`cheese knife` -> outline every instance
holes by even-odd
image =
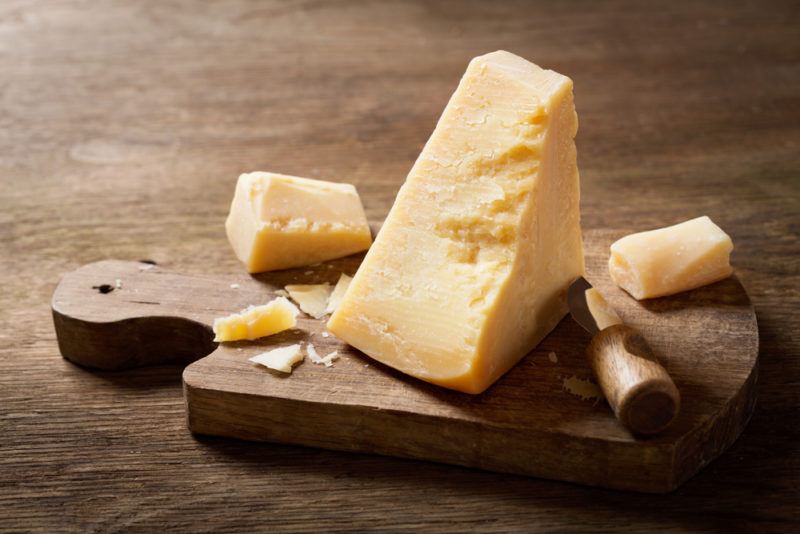
[[[624,324],[614,310],[588,281],[580,276],[568,289],[568,302],[571,315],[575,321],[594,336],[587,348],[588,359],[604,395],[619,421],[634,434],[645,435],[656,434],[667,428],[677,415],[680,408],[680,394],[666,370],[658,361],[642,335],[633,328]]]

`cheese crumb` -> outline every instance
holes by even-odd
[[[122,282],[119,278],[115,280],[115,285],[116,289],[121,289],[122,287]]]
[[[332,313],[337,309],[350,285],[353,278],[341,272],[338,282],[330,295],[325,312],[329,314]]]
[[[251,306],[246,309],[228,316],[214,319],[213,330],[216,335],[214,341],[232,341],[246,339],[250,340],[271,335],[294,327],[296,323],[296,317],[299,312],[296,306],[283,297],[279,297],[264,305],[258,306]]]
[[[332,367],[334,361],[339,359],[340,357],[337,351],[333,351],[325,356],[324,358],[323,356],[323,364],[327,367]]]
[[[313,364],[320,364],[322,361],[322,359],[316,351],[314,345],[309,343],[307,347],[307,353]]]
[[[563,388],[570,393],[574,395],[579,396],[582,400],[595,399],[599,400],[605,398],[597,384],[587,379],[582,379],[572,376],[573,377],[563,379]]]
[[[326,310],[332,290],[330,284],[324,283],[325,284],[301,285],[289,285],[285,288],[288,292],[290,296],[299,306],[302,311],[311,316],[317,319],[321,318],[327,313]]]
[[[231,285],[230,283],[230,288],[233,289],[238,289],[240,286],[240,284],[236,283],[232,283]]]
[[[550,352],[548,355],[549,360],[553,363],[557,363],[558,362],[558,358],[555,352]]]
[[[249,359],[253,363],[264,366],[273,370],[289,374],[292,372],[293,366],[302,361],[304,358],[300,344],[297,344],[275,349],[259,354]]]
[[[320,357],[315,348],[310,342],[307,347],[307,352],[309,357],[314,364],[321,364],[326,366],[324,367],[332,367],[335,360],[339,359],[338,350],[330,353],[324,357]]]
[[[322,332],[322,337],[326,338],[330,336],[331,335],[327,332]]]

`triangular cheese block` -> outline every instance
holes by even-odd
[[[433,133],[408,176],[380,232],[328,326],[332,333],[378,361],[423,380],[469,393],[481,393],[539,343],[565,315],[567,286],[584,272],[579,206],[579,184],[574,137],[578,128],[570,78],[542,68],[508,52],[499,51],[473,59]]]

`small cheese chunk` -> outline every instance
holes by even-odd
[[[341,273],[336,285],[328,301],[326,309],[326,313],[332,313],[337,309],[350,285],[352,278],[344,273]]]
[[[584,272],[579,205],[579,181],[574,140],[578,124],[573,102],[572,81],[561,74],[541,68],[511,53],[499,51],[473,59],[431,136],[409,174],[379,234],[327,326],[333,334],[381,362],[423,380],[469,393],[481,393],[529,352],[554,328],[567,312],[566,294],[569,284]]]
[[[324,284],[302,285],[289,285],[285,288],[289,295],[299,306],[302,311],[318,320],[325,315],[332,289],[329,283]]]
[[[291,373],[294,365],[304,360],[301,345],[297,344],[292,345],[271,350],[257,355],[248,360],[252,362],[283,373]]]
[[[371,234],[360,199],[354,186],[264,172],[253,172],[239,177],[226,226],[227,236],[237,256],[245,265],[249,272],[259,272],[301,266],[346,256],[370,248]]]
[[[214,341],[219,342],[241,340],[251,340],[271,335],[296,326],[296,317],[300,310],[284,297],[279,297],[264,305],[258,306],[251,306],[241,312],[225,317],[214,319],[213,330],[216,335]]]
[[[730,237],[707,217],[703,216],[669,227],[629,235],[613,243],[610,248],[609,271],[614,282],[638,300],[669,295],[696,288],[724,279],[731,275],[730,256],[733,246]]]

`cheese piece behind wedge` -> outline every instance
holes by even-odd
[[[473,59],[426,145],[409,174],[377,238],[327,326],[332,333],[381,362],[423,380],[470,393],[482,392],[543,339],[567,312],[566,289],[584,270],[579,214],[579,182],[574,141],[577,125],[570,79],[502,50]]]
[[[331,294],[326,307],[326,313],[333,313],[338,307],[347,291],[352,280],[352,278],[344,273],[341,273],[338,281]]]
[[[321,318],[329,312],[326,311],[332,290],[330,284],[325,283],[323,284],[301,285],[287,285],[285,289],[293,300],[295,301],[303,312],[317,319]]]
[[[259,272],[301,266],[345,256],[368,249],[371,243],[371,234],[361,202],[354,185],[330,182],[262,172],[240,175],[226,224],[227,236],[237,256],[245,265],[249,272]]]
[[[732,272],[729,255],[734,247],[730,237],[705,215],[676,225],[626,236],[613,243],[610,248],[609,271],[615,283],[639,300],[669,295],[703,286],[728,277]]]

